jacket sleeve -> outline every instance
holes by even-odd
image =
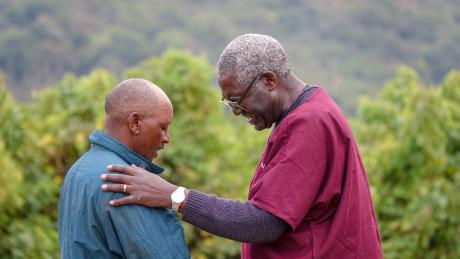
[[[235,200],[231,200],[220,198],[214,195],[205,194],[194,190],[191,190],[188,196],[183,217],[183,220],[210,233],[241,242],[258,244],[269,243],[277,239],[288,227],[287,223],[266,211],[258,208],[246,201],[245,203]]]
[[[107,239],[107,243],[112,251],[121,250],[121,256],[124,258],[190,258],[188,250],[185,241],[182,227],[171,211],[167,209],[156,209],[148,208],[136,205],[127,205],[125,206],[115,207],[107,206],[105,210],[104,225],[105,235]]]

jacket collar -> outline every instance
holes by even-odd
[[[113,152],[119,156],[129,164],[133,164],[137,166],[141,167],[152,173],[159,174],[165,170],[163,168],[153,163],[124,145],[119,142],[103,132],[96,130],[89,136],[89,140],[93,145],[97,145],[109,150]]]

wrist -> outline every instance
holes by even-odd
[[[175,191],[177,190],[179,186],[178,186],[171,184],[171,186],[167,189],[169,190],[165,192],[166,196],[165,197],[166,202],[167,202],[165,207],[168,208],[172,208],[172,197],[171,197],[174,192]]]
[[[178,211],[180,214],[184,214],[183,213],[185,209],[186,203],[190,190],[186,189],[185,190],[185,198],[184,200],[180,205],[178,209]]]
[[[182,212],[179,210],[180,207],[184,202],[186,198],[186,190],[185,188],[180,186],[173,191],[170,196],[171,206],[172,210],[177,213],[178,213]]]

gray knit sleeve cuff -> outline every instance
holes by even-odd
[[[184,220],[190,223],[194,221],[194,219],[198,219],[201,218],[202,212],[206,206],[206,201],[208,200],[206,194],[194,190],[190,190],[189,194],[188,194],[186,202],[183,213],[183,220]]]
[[[190,190],[185,205],[183,216],[183,220],[210,233],[241,242],[252,243],[267,243],[275,240],[286,230],[288,226],[286,222],[264,210],[260,209],[248,202],[242,202],[234,200],[223,199],[216,196],[203,193],[194,190]]]

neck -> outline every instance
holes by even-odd
[[[131,149],[133,149],[132,144],[128,136],[130,135],[123,132],[123,127],[112,121],[108,119],[106,119],[106,124],[104,132],[109,136],[118,141],[122,144]]]
[[[286,84],[285,93],[281,101],[281,112],[287,111],[289,108],[296,100],[300,95],[306,84],[306,83],[299,79],[295,74],[291,73],[290,74],[286,80]]]

